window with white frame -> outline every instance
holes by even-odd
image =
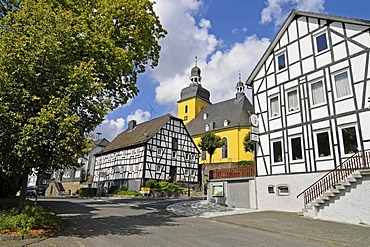
[[[187,169],[185,169],[184,174],[185,176],[189,176],[189,170]]]
[[[351,95],[351,91],[349,79],[347,70],[338,74],[334,75],[336,97],[339,98],[345,97]]]
[[[161,156],[162,154],[162,150],[163,149],[159,148],[157,150],[157,156]]]
[[[285,52],[278,54],[276,59],[277,63],[278,70],[282,70],[286,68],[286,56]]]
[[[190,154],[189,153],[185,153],[185,160],[189,161],[190,159]]]
[[[290,112],[298,110],[299,108],[298,96],[297,89],[290,91],[287,94],[288,111]]]
[[[324,91],[323,85],[323,81],[319,81],[311,83],[311,97],[312,105],[317,105],[325,102]]]
[[[315,37],[316,43],[316,49],[318,53],[319,53],[328,49],[327,35],[325,31],[324,33],[321,33]]]
[[[286,196],[290,195],[290,192],[289,185],[285,185],[285,184],[283,185],[279,185],[275,186],[277,187],[277,195],[280,196]]]
[[[343,150],[344,154],[350,154],[358,152],[358,145],[357,138],[356,127],[354,126],[350,126],[352,127],[346,127],[341,129],[342,138],[343,144]]]
[[[175,159],[177,158],[177,151],[172,151],[172,158]]]
[[[292,137],[291,139],[290,137],[291,149],[291,157],[293,161],[300,160],[304,159],[302,158],[302,146],[301,137]]]
[[[273,163],[279,163],[283,162],[283,157],[282,144],[281,140],[276,140],[272,142],[273,154]]]
[[[271,97],[270,100],[270,113],[271,117],[276,117],[280,115],[280,110],[279,97],[277,96],[273,97]]]
[[[226,137],[223,137],[222,139],[223,143],[222,150],[222,158],[225,159],[223,158],[228,158],[228,141]]]
[[[331,156],[330,141],[329,136],[329,132],[327,131],[324,132],[316,133],[317,153],[317,155],[319,158]]]

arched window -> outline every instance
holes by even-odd
[[[184,112],[187,113],[188,113],[188,105],[185,105],[185,107]]]
[[[224,143],[222,147],[222,158],[225,159],[223,158],[228,158],[228,142],[226,137],[223,137],[222,140]]]

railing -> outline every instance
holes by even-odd
[[[254,166],[247,166],[245,167],[241,167],[227,168],[211,170],[209,172],[209,178],[212,179],[234,178],[250,177],[254,177],[255,175],[255,170]]]
[[[361,169],[370,168],[370,150],[363,150],[365,151],[360,151],[356,153],[334,169],[325,175],[305,190],[298,195],[297,198],[303,194],[304,196],[304,203],[305,207],[310,203],[322,195],[331,188],[340,182],[344,180],[355,171]]]

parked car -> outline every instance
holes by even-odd
[[[28,187],[26,192],[26,196],[36,196],[37,190],[36,186],[31,186],[29,187]]]

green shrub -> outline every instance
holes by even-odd
[[[44,227],[56,227],[59,223],[59,219],[56,215],[40,206],[33,206],[33,207],[26,205],[23,212],[20,214],[18,214],[18,208],[14,208],[7,210],[0,211],[0,233],[4,233],[10,231],[17,231],[23,233],[28,233],[29,230],[34,229],[38,229]]]
[[[121,190],[123,191],[119,191],[115,194],[120,195],[127,195],[138,196],[142,196],[142,194],[136,191],[128,190]]]
[[[115,194],[115,191],[118,190],[118,187],[114,185],[112,186],[108,189],[108,194]]]
[[[247,160],[244,160],[237,162],[237,166],[241,167],[242,166],[254,166],[254,162],[253,160],[245,161]]]
[[[120,192],[128,191],[128,188],[125,186],[121,186],[121,187],[117,189],[112,193],[116,194]]]
[[[150,180],[146,181],[146,187],[153,189],[156,187],[157,187],[158,183],[157,181],[153,179],[148,179]]]
[[[83,188],[79,189],[79,195],[83,197],[92,197],[96,196],[97,192],[97,188]]]

